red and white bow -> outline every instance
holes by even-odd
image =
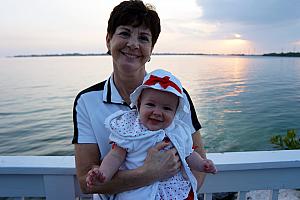
[[[146,81],[145,81],[144,85],[149,85],[147,86],[156,85],[154,84],[158,83],[165,89],[169,86],[174,88],[175,89],[181,94],[182,94],[182,92],[180,88],[175,83],[171,81],[169,76],[164,76],[163,78],[152,75],[151,75],[149,79]]]

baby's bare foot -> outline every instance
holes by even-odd
[[[106,179],[105,175],[100,171],[99,172],[98,177],[97,177],[99,182],[102,183],[104,183]]]

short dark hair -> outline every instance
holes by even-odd
[[[137,0],[130,0],[128,1],[124,1],[122,2],[114,8],[110,15],[110,17],[108,21],[107,33],[111,36],[115,33],[117,27],[121,25],[132,25],[133,27],[137,27],[143,25],[150,29],[152,37],[152,46],[153,48],[159,36],[161,30],[160,23],[160,19],[155,9],[152,5],[148,4],[144,5],[143,1]]]

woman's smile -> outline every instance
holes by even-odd
[[[129,58],[133,58],[132,59],[141,57],[142,56],[138,55],[135,54],[122,51],[120,51],[122,55],[123,55]]]

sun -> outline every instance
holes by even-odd
[[[235,33],[234,36],[234,38],[239,39],[242,37],[240,34]]]

